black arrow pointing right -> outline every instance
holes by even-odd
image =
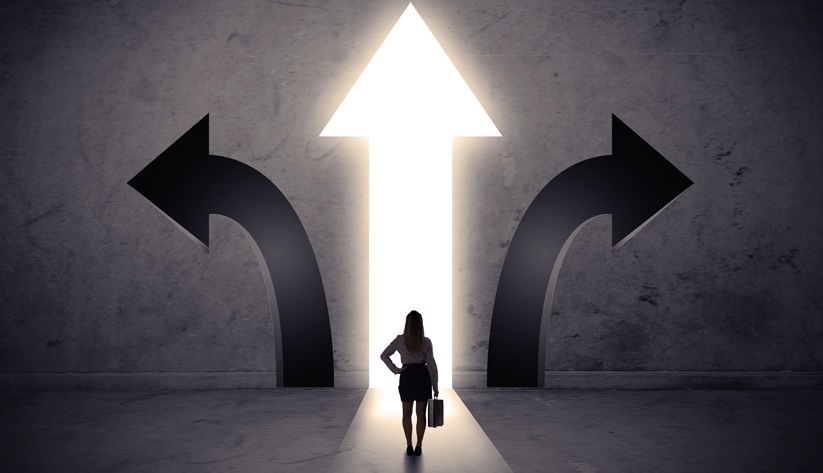
[[[675,167],[614,115],[612,115],[612,140],[613,154],[589,159],[576,164],[561,172],[544,187],[528,208],[516,230],[504,261],[493,308],[489,345],[487,383],[488,387],[544,387],[546,335],[554,290],[563,258],[576,233],[586,222],[599,215],[612,214],[612,239],[615,249],[621,246],[693,183]]]

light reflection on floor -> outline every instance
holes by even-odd
[[[511,473],[512,471],[453,389],[442,389],[440,394],[444,401],[444,426],[436,428],[427,428],[424,435],[423,455],[410,457],[405,454],[406,443],[401,423],[402,409],[397,388],[375,389],[368,390],[330,468],[329,472],[378,472],[382,473],[401,472],[470,472]],[[416,443],[416,432],[411,439]]]

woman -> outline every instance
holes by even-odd
[[[436,398],[439,394],[438,387],[438,371],[433,355],[431,340],[424,336],[422,315],[413,309],[406,317],[404,332],[391,342],[381,355],[382,359],[393,373],[400,374],[399,390],[403,408],[403,418],[402,423],[407,443],[407,455],[422,455],[422,441],[426,426],[426,415],[427,401],[432,398],[432,387]],[[411,440],[412,428],[411,417],[413,403],[417,402],[416,410],[417,420],[417,446],[413,449]],[[402,368],[398,368],[389,357],[396,351],[400,352]]]

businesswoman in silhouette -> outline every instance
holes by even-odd
[[[422,441],[426,426],[426,415],[427,401],[432,398],[432,388],[436,397],[439,395],[437,366],[433,355],[431,339],[424,336],[423,318],[419,312],[412,310],[406,317],[404,332],[393,340],[381,354],[381,358],[393,373],[400,374],[399,389],[403,412],[402,424],[407,442],[407,455],[422,455]],[[417,446],[413,450],[411,441],[412,429],[411,415],[414,402],[416,402],[417,428]],[[400,352],[402,368],[398,368],[389,357],[396,351]]]

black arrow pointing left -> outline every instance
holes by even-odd
[[[223,215],[237,222],[248,236],[260,264],[268,294],[274,330],[276,353],[276,375],[278,387],[332,387],[334,383],[332,340],[327,303],[318,265],[310,241],[298,216],[282,192],[265,176],[251,167],[238,161],[208,153],[208,115],[207,115],[127,183],[133,187],[190,237],[207,249],[209,241],[209,214]]]

